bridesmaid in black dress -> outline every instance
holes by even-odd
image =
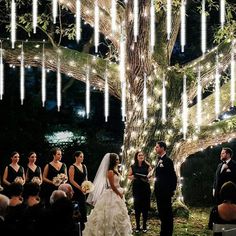
[[[28,156],[28,162],[26,172],[26,183],[32,182],[36,182],[37,184],[41,185],[42,181],[42,174],[40,166],[36,165],[37,156],[35,152],[30,152]],[[38,178],[35,180],[34,176]]]
[[[78,201],[80,214],[81,214],[81,228],[83,231],[84,227],[84,222],[88,221],[87,220],[86,198],[86,195],[81,186],[81,185],[83,182],[83,181],[87,180],[87,169],[85,165],[83,164],[84,156],[83,152],[79,151],[76,151],[73,156],[75,158],[75,162],[70,166],[69,171],[69,180],[73,188],[74,192],[74,193],[73,197],[75,201]]]
[[[54,190],[58,189],[59,184],[54,182],[53,183],[53,178],[57,176],[59,175],[57,174],[64,174],[68,180],[67,173],[67,168],[65,163],[61,162],[62,154],[62,152],[60,148],[53,148],[52,150],[53,160],[44,167],[43,176],[43,180],[42,193],[46,206],[49,206],[49,201],[51,194]]]
[[[24,168],[18,164],[19,160],[20,160],[20,156],[18,152],[14,151],[11,155],[11,165],[10,163],[7,167],[6,165],[4,172],[3,177],[4,193],[8,196],[9,196],[9,186],[14,182],[18,182],[23,185],[25,182],[25,175]]]
[[[145,160],[143,152],[139,151],[135,153],[134,162],[135,160],[134,164],[130,166],[128,177],[132,182],[132,186],[134,202],[134,206],[136,223],[136,232],[140,232],[140,218],[142,213],[143,223],[143,232],[146,233],[147,231],[147,227],[148,211],[150,207],[150,196],[151,192],[150,185],[148,177],[148,173],[152,170],[151,165]]]

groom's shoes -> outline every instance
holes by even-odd
[[[135,233],[137,233],[141,232],[141,229],[140,228],[136,228],[135,231]]]

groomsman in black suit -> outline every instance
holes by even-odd
[[[221,188],[224,183],[230,181],[234,182],[236,185],[236,162],[233,160],[232,159],[233,153],[231,149],[229,148],[224,147],[222,149],[220,158],[222,162],[218,165],[215,175],[215,177],[213,187],[213,195],[217,204],[223,203],[222,202],[219,195],[220,191]]]
[[[166,143],[162,141],[157,141],[155,148],[156,152],[158,155],[158,159],[157,161],[155,177],[156,177],[154,190],[156,198],[160,221],[161,221],[161,229],[160,236],[171,236],[173,232],[173,222],[172,201],[172,197],[176,189],[177,181],[176,173],[175,172],[173,162],[170,158],[167,157],[166,152]]]

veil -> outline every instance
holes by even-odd
[[[89,194],[87,198],[86,202],[92,205],[95,205],[96,202],[100,196],[107,187],[107,172],[109,167],[110,159],[110,153],[107,153],[103,158],[98,169],[95,177],[93,182],[94,186],[94,191],[90,193]]]

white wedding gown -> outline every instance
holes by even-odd
[[[83,232],[83,236],[128,236],[132,235],[132,229],[131,225],[130,220],[125,202],[125,200],[120,198],[111,188],[105,190],[97,201],[95,205],[87,219],[87,221],[85,224],[85,228]],[[119,176],[114,175],[114,184],[120,192],[124,190],[120,187],[119,180]]]

